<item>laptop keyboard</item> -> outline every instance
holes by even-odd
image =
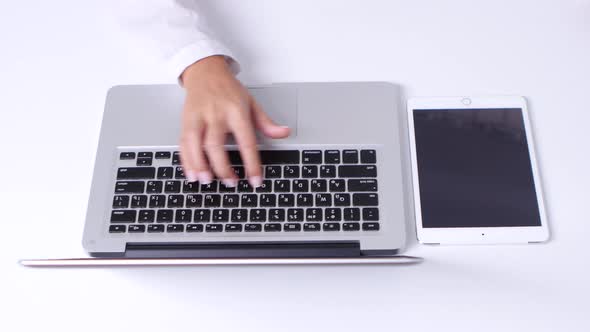
[[[186,181],[177,151],[167,151],[135,148],[120,151],[110,217],[109,233],[231,233],[248,232],[263,233],[294,232],[375,232],[380,230],[377,170],[377,149],[277,150],[260,150],[264,179],[261,187],[255,189],[248,183],[238,151],[228,151],[231,163],[239,179],[237,187],[229,188],[216,179],[208,185]]]

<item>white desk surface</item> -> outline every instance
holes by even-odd
[[[589,205],[590,43],[590,4],[589,0],[413,1],[269,1],[208,1],[203,5],[217,32],[239,55],[243,69],[240,79],[248,83],[315,81],[385,80],[402,84],[407,95],[521,94],[529,98],[552,232],[552,241],[543,245],[426,247],[411,241],[405,254],[423,256],[427,261],[416,266],[308,266],[57,269],[30,269],[17,266],[18,258],[83,256],[81,237],[105,94],[109,85],[170,82],[159,68],[138,50],[125,50],[133,41],[120,34],[110,18],[109,1],[54,1],[1,1],[0,6],[0,139],[2,224],[0,228],[0,303],[1,308],[0,330],[121,330],[140,331],[171,330],[228,331],[335,330],[346,331],[590,331]]]

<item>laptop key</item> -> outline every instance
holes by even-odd
[[[184,230],[184,225],[180,224],[168,224],[166,228],[166,229],[168,233],[172,233],[183,232]]]
[[[114,196],[112,208],[127,208],[129,205],[129,196],[119,195],[115,196]]]
[[[342,178],[373,178],[377,177],[377,165],[343,165],[338,167],[338,176]]]
[[[149,233],[160,233],[164,232],[164,225],[158,224],[150,224],[149,226],[148,224],[147,231]]]
[[[258,232],[262,231],[262,224],[257,224],[251,223],[253,224],[245,224],[244,227],[245,232]]]
[[[275,207],[276,205],[276,195],[274,194],[264,194],[260,195],[260,206],[263,207]]]
[[[368,223],[363,223],[362,226],[363,231],[377,231],[381,228],[380,227],[379,223],[374,222],[370,222]]]
[[[297,194],[297,206],[302,207],[309,207],[313,206],[313,195],[311,194]]]
[[[145,232],[145,225],[129,225],[128,228],[128,232],[131,233],[141,233]]]
[[[321,179],[322,178],[332,178],[336,177],[336,167],[332,165],[324,165],[320,166],[320,171],[319,171]]]
[[[353,205],[356,206],[378,206],[378,194],[353,194]]]
[[[280,166],[266,166],[265,169],[265,177],[268,179],[277,178],[281,178],[282,175],[281,168]]]
[[[300,171],[299,166],[284,166],[283,169],[284,178],[299,178],[300,176]]]
[[[379,219],[379,212],[378,208],[363,208],[362,212],[363,220],[366,221],[378,221]]]
[[[117,180],[138,179],[152,179],[156,176],[156,171],[155,167],[123,167],[118,169],[117,174]]]
[[[188,209],[179,209],[175,211],[175,221],[178,222],[190,222],[192,218],[192,210]]]
[[[143,181],[117,181],[116,184],[115,189],[115,193],[124,194],[138,193],[142,193],[144,192],[145,184]]]
[[[338,150],[326,150],[324,153],[324,162],[327,164],[339,164],[340,162],[340,151]]]
[[[346,193],[341,193],[339,194],[335,194],[334,197],[334,205],[337,206],[350,206],[351,202],[350,194]]]
[[[223,207],[230,208],[234,207],[238,207],[239,205],[240,200],[239,195],[235,194],[225,194],[227,195],[223,195]]]
[[[329,181],[329,188],[330,192],[344,192],[345,190],[345,180],[341,179],[333,179]]]
[[[175,170],[175,178],[178,179],[185,179],[185,176],[183,168],[181,166],[177,166]]]
[[[287,212],[287,220],[291,222],[299,222],[304,220],[304,211],[303,209],[295,208],[293,209],[288,209]]]
[[[316,194],[315,197],[315,206],[323,206],[321,207],[331,206],[332,204],[332,199],[331,194]]]
[[[325,220],[328,221],[341,221],[342,218],[341,213],[341,209],[337,208],[326,208],[324,212],[325,212]]]
[[[221,181],[219,184],[219,192],[222,193],[232,193],[236,192],[236,187],[229,187],[224,184]]]
[[[122,233],[126,232],[126,226],[124,225],[110,225],[109,228],[109,233]]]
[[[318,167],[316,166],[312,166],[308,165],[302,167],[302,177],[305,178],[314,178],[318,177]]]
[[[169,152],[164,152],[160,151],[155,153],[155,158],[158,159],[170,159],[171,157],[171,153]]]
[[[158,208],[165,207],[166,201],[166,196],[164,195],[150,195],[149,207],[152,208]]]
[[[221,201],[221,195],[217,194],[208,194],[204,196],[204,207],[220,207]]]
[[[214,209],[212,212],[212,221],[217,222],[225,222],[229,221],[229,210],[227,209]]]
[[[181,163],[179,152],[174,152],[173,154],[172,161],[172,165],[180,165]]]
[[[197,193],[200,187],[199,182],[190,182],[185,180],[184,182],[183,180],[183,193]]]
[[[280,232],[281,230],[281,224],[275,223],[267,223],[269,224],[265,224],[264,227],[265,232]]]
[[[307,209],[306,210],[306,221],[322,221],[323,219],[323,212],[321,208],[309,208]]]
[[[138,158],[153,158],[153,152],[139,152],[138,154]]]
[[[126,160],[135,159],[136,154],[134,153],[136,152],[121,152],[120,155],[120,159],[122,160]]]
[[[342,159],[343,163],[348,164],[354,164],[358,163],[358,150],[343,150],[342,155]]]
[[[207,209],[196,209],[194,212],[194,222],[209,222],[211,218],[211,210]]]
[[[322,162],[322,151],[320,150],[306,150],[302,152],[302,163],[305,164],[321,164]]]
[[[186,227],[186,232],[203,232],[204,227],[203,226],[202,224],[187,224]]]
[[[275,180],[274,183],[274,192],[290,192],[290,181],[288,180]]]
[[[241,196],[241,206],[244,207],[257,207],[258,203],[258,196],[255,194],[245,194]]]
[[[153,193],[151,194],[157,193],[161,193],[163,189],[163,182],[161,181],[149,181],[147,182],[146,191],[148,193]]]
[[[201,192],[204,193],[213,193],[217,192],[217,188],[218,182],[216,181],[212,181],[211,183],[207,184],[201,184]]]
[[[260,156],[261,164],[265,165],[288,164],[300,164],[300,152],[297,150],[260,150]]]
[[[147,207],[147,203],[148,197],[147,195],[133,195],[131,198],[131,208],[140,208]]]
[[[374,150],[361,150],[360,154],[361,162],[361,163],[368,164],[375,164],[376,162],[376,151]]]
[[[167,209],[165,210],[158,210],[157,213],[156,221],[159,222],[166,222],[164,223],[172,222],[173,216],[173,210]]]
[[[376,179],[349,179],[348,182],[348,191],[353,192],[376,192],[378,189],[378,184]]]
[[[243,228],[244,227],[240,224],[226,224],[225,227],[225,231],[228,232],[241,232]]]
[[[315,179],[311,181],[311,191],[314,192],[326,192],[327,190],[327,181],[322,179]]]
[[[207,224],[205,227],[206,232],[222,232],[223,228],[223,225],[221,224]]]
[[[320,231],[321,229],[321,224],[319,223],[305,223],[303,226],[304,231]]]
[[[172,179],[174,169],[171,167],[159,167],[157,173],[157,178],[160,179]]]
[[[326,231],[340,231],[340,224],[338,223],[323,223],[323,230]]]
[[[199,194],[191,194],[186,196],[186,207],[189,208],[201,207],[202,205],[203,200],[203,196]]]
[[[266,220],[266,210],[264,209],[254,209],[250,210],[250,221],[255,222],[265,222]]]
[[[360,224],[355,222],[350,222],[352,223],[343,223],[343,225],[342,226],[344,231],[359,231],[360,229]]]
[[[290,232],[301,231],[301,224],[285,224],[284,227],[284,231],[286,232]]]
[[[272,191],[272,181],[270,180],[263,180],[260,187],[256,188],[256,192],[259,193],[267,193]]]
[[[183,207],[184,205],[184,196],[182,195],[169,195],[167,201],[167,207],[170,208],[176,208]]]
[[[111,213],[111,222],[114,223],[134,223],[136,219],[137,214],[137,210],[113,210]]]
[[[145,158],[147,157],[138,157],[136,163],[137,166],[151,166],[152,164],[152,159],[151,157]]]
[[[169,181],[165,181],[164,190],[165,193],[180,193],[181,187],[181,183],[180,181],[170,180]]]
[[[234,222],[246,222],[247,220],[248,214],[248,210],[246,209],[233,209],[231,212],[231,221]]]
[[[154,222],[155,218],[155,210],[140,210],[139,213],[138,218],[138,222],[143,223],[150,223]]]
[[[254,188],[249,184],[248,180],[239,180],[238,182],[237,191],[241,193],[246,192],[253,192],[254,190]]]
[[[360,209],[358,208],[345,208],[343,211],[345,221],[359,221],[360,219]]]
[[[293,192],[308,192],[309,190],[309,180],[304,180],[300,179],[298,180],[293,180]]]
[[[238,179],[244,179],[245,177],[245,171],[244,167],[240,166],[234,166],[233,168],[234,172],[236,175]]]
[[[285,220],[285,210],[283,209],[269,209],[269,221],[276,222],[281,222]]]
[[[278,198],[278,206],[281,207],[291,207],[295,205],[295,198],[294,194],[280,194]]]

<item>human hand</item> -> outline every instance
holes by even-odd
[[[255,127],[269,138],[283,138],[288,136],[290,132],[289,127],[276,125],[261,108],[243,85],[234,77],[224,56],[210,56],[199,61],[188,67],[181,76],[186,92],[186,97],[183,112],[180,145],[180,157],[187,180],[193,182],[198,180],[204,184],[211,183],[214,173],[227,187],[236,187],[238,179],[230,164],[228,155],[224,148],[224,144],[229,133],[233,134],[239,149],[249,183],[254,187],[259,187],[262,182],[262,173],[255,135]]]

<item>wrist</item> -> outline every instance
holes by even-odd
[[[181,80],[184,86],[188,88],[191,84],[192,81],[197,80],[207,79],[221,75],[229,74],[233,76],[229,65],[224,55],[214,55],[199,60],[187,67],[181,75]]]

